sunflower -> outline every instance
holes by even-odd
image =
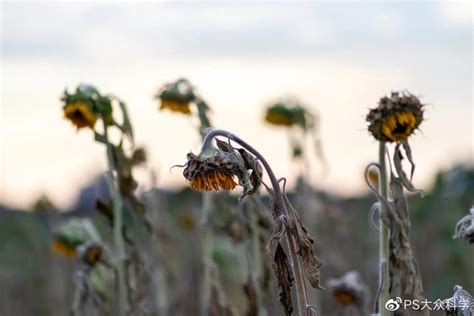
[[[405,93],[393,92],[390,97],[382,97],[377,108],[371,109],[366,119],[369,123],[368,131],[378,140],[388,142],[398,142],[407,140],[419,126],[423,119],[424,106],[417,97],[409,93]]]
[[[190,182],[192,189],[199,191],[209,191],[232,190],[238,185],[234,180],[234,176],[233,171],[236,167],[232,161],[226,158],[224,154],[217,150],[216,153],[210,157],[196,156],[190,152],[188,155],[188,161],[182,175]]]
[[[338,303],[343,305],[347,305],[355,303],[356,299],[356,297],[349,291],[338,291],[333,294],[334,298]]]
[[[360,307],[364,307],[367,300],[368,294],[368,289],[361,279],[360,274],[356,271],[350,271],[345,274],[337,279],[331,279],[327,282],[331,293],[334,299],[337,303],[345,306],[350,305],[354,305]]]
[[[161,99],[161,101],[160,110],[167,109],[172,110],[170,111],[181,113],[186,115],[190,115],[191,114],[190,103],[188,102],[181,102],[173,100],[171,100]]]
[[[82,256],[82,259],[87,265],[91,266],[95,266],[102,258],[102,248],[99,244],[95,243],[92,243],[87,245],[85,250]]]
[[[59,238],[56,238],[53,242],[51,246],[52,251],[53,251],[60,255],[67,257],[73,257],[75,256],[77,252],[76,250],[76,246],[66,242],[66,241]]]
[[[165,85],[161,89],[156,98],[161,101],[160,110],[166,109],[187,115],[191,114],[190,104],[194,101],[196,97],[194,93],[193,89],[190,83],[185,79],[180,79],[176,81]]]
[[[295,124],[292,111],[284,105],[280,103],[277,103],[266,110],[265,118],[266,119],[264,120],[273,125],[280,126],[291,126]]]
[[[85,244],[93,238],[89,230],[90,225],[92,225],[89,220],[72,219],[68,221],[61,224],[55,231],[53,235],[53,241],[51,246],[51,250],[63,256],[69,257],[76,256],[81,245]]]
[[[64,106],[63,110],[65,117],[69,120],[79,129],[86,127],[93,129],[95,124],[97,120],[97,116],[86,102],[78,102],[68,103]]]

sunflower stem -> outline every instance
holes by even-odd
[[[202,147],[203,151],[210,146],[212,139],[218,136],[226,137],[240,145],[240,146],[254,155],[261,162],[267,173],[272,185],[274,196],[274,201],[275,207],[280,213],[282,215],[291,220],[291,215],[288,211],[284,202],[283,194],[278,181],[274,173],[266,159],[254,148],[249,144],[235,135],[225,130],[213,129],[208,132],[205,138]],[[306,287],[300,261],[298,260],[297,247],[297,242],[289,229],[286,229],[286,239],[289,251],[290,264],[292,268],[296,286],[296,292],[298,311],[298,315],[304,316],[308,315],[307,310],[309,305],[306,289]]]
[[[81,299],[82,285],[80,281],[78,276],[76,275],[75,285],[75,289],[73,301],[72,308],[71,312],[72,316],[81,316]]]
[[[258,223],[258,215],[254,212],[249,212],[250,228],[251,226],[250,246],[253,259],[252,261],[253,271],[249,271],[254,282],[255,286],[256,297],[257,307],[257,315],[266,315],[266,312],[262,303],[262,295],[261,290],[260,281],[262,277],[262,266],[261,250],[260,233],[260,229]],[[255,198],[252,194],[249,198]]]
[[[382,213],[383,215],[386,211],[382,202],[381,205],[381,215],[379,221],[380,232],[379,235],[379,260],[380,270],[379,275],[381,287],[378,304],[379,306],[379,311],[381,316],[389,316],[390,312],[385,309],[385,304],[390,298],[390,294],[389,289],[390,285],[389,268],[390,242],[390,228],[384,223]],[[387,171],[385,155],[386,153],[385,142],[379,142],[379,159],[380,171],[379,192],[382,197],[386,199],[388,198],[387,182]]]
[[[109,190],[112,198],[114,219],[113,233],[115,256],[115,265],[117,272],[117,286],[118,284],[117,293],[117,316],[125,316],[126,314],[128,303],[127,297],[128,299],[125,271],[125,246],[122,233],[123,220],[122,215],[122,200],[119,191],[117,180],[113,172],[118,169],[114,161],[114,155],[113,146],[110,142],[108,136],[108,127],[105,121],[102,119],[104,127],[104,137],[107,148],[108,170],[110,181],[108,181]]]
[[[202,209],[200,227],[201,225],[201,242],[202,264],[203,271],[201,283],[200,310],[200,316],[207,316],[209,313],[211,280],[212,259],[213,238],[212,232],[209,226],[209,214],[212,210],[212,193],[205,193],[203,197]]]

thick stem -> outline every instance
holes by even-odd
[[[382,215],[388,211],[384,209],[384,204],[381,202],[381,213],[379,227],[380,227],[379,240],[379,248],[380,282],[381,286],[379,298],[379,311],[381,316],[389,316],[390,312],[385,309],[385,304],[390,298],[390,294],[389,290],[390,284],[389,270],[390,240],[390,228],[383,222]],[[379,142],[379,156],[380,174],[379,189],[380,195],[387,200],[388,195],[387,188],[387,175],[385,155],[385,142]]]
[[[289,219],[289,214],[285,204],[282,192],[277,179],[269,164],[263,156],[254,148],[242,139],[231,133],[225,130],[213,129],[207,134],[202,147],[204,150],[210,146],[212,139],[218,136],[226,137],[232,140],[254,155],[261,162],[269,177],[274,193],[274,201],[276,209],[280,211],[280,214]],[[307,314],[307,309],[309,305],[307,297],[305,283],[300,262],[298,259],[297,248],[297,243],[294,237],[287,228],[286,232],[288,247],[290,254],[290,260],[296,285],[296,291],[298,310],[299,315],[306,316]]]
[[[122,200],[120,195],[117,181],[114,175],[114,171],[116,168],[114,161],[113,145],[110,142],[108,136],[108,127],[104,121],[104,136],[107,148],[108,168],[110,179],[108,183],[111,196],[112,195],[114,220],[113,234],[115,255],[115,268],[116,266],[118,280],[117,311],[119,316],[125,316],[127,308],[127,289],[125,273],[125,246],[122,233],[123,220],[122,215]]]

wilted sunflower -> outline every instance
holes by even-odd
[[[87,265],[92,267],[96,265],[98,262],[102,260],[102,247],[97,243],[93,242],[85,245],[83,246],[85,246],[82,252],[82,261],[87,264]]]
[[[291,126],[295,124],[292,111],[282,103],[277,103],[277,104],[270,106],[266,111],[265,115],[265,119],[268,123],[279,126]]]
[[[363,282],[359,273],[355,271],[350,271],[341,277],[337,279],[332,279],[328,281],[328,285],[333,296],[336,302],[344,306],[349,305],[354,305],[361,309],[364,309],[367,302],[368,296],[368,288]]]
[[[76,90],[72,95],[65,90],[61,99],[64,103],[63,110],[64,116],[74,124],[79,129],[87,127],[93,129],[98,118],[102,117],[109,126],[113,123],[112,112],[112,101],[110,97],[102,96],[94,86],[87,84],[80,84],[76,89]]]
[[[262,172],[260,164],[255,164],[253,156],[243,149],[236,149],[222,141],[216,139],[217,148],[210,143],[204,143],[201,153],[197,156],[192,153],[188,153],[184,171],[183,172],[184,177],[189,181],[193,189],[199,191],[209,191],[232,190],[238,185],[233,178],[237,178],[238,182],[244,189],[243,197],[248,194],[254,193],[258,188],[261,181],[260,179]]]
[[[174,112],[177,112],[189,115],[191,114],[190,103],[195,99],[195,95],[191,85],[186,79],[180,79],[173,83],[166,84],[156,98],[159,98],[161,102],[160,110],[168,109]]]
[[[198,191],[209,191],[232,190],[238,185],[234,180],[234,173],[235,165],[228,158],[217,150],[214,155],[207,157],[201,155],[197,156],[190,152],[187,156],[188,161],[183,173],[185,177],[190,183],[192,188]]]
[[[59,238],[55,238],[52,243],[51,248],[53,251],[60,255],[67,257],[73,257],[75,256],[77,252],[76,250],[77,244],[75,246],[74,244],[69,242],[65,239]]]
[[[93,129],[95,124],[97,120],[97,115],[93,111],[91,107],[85,102],[76,102],[67,104],[63,107],[63,111],[66,118],[69,120],[79,129],[86,127]]]
[[[417,97],[409,93],[392,92],[391,96],[381,98],[377,108],[371,109],[366,119],[369,123],[368,130],[377,140],[387,142],[397,142],[406,140],[419,126],[423,119],[424,106]]]
[[[53,241],[51,247],[53,251],[63,256],[69,257],[76,256],[77,252],[77,248],[82,245],[93,239],[90,231],[94,228],[93,227],[89,220],[72,219],[60,225],[55,231],[53,235]]]

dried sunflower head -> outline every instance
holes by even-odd
[[[78,250],[81,259],[88,267],[93,267],[102,260],[103,255],[103,251],[102,247],[99,243],[93,242],[89,242],[79,247]]]
[[[423,119],[424,106],[417,97],[409,93],[392,92],[391,96],[381,98],[377,108],[371,109],[366,119],[369,123],[368,130],[377,140],[387,142],[397,142],[406,140],[419,126]]]
[[[71,219],[71,220],[59,226],[53,234],[53,239],[51,249],[55,252],[63,256],[70,257],[76,256],[77,252],[77,247],[93,239],[93,237],[91,234],[92,224],[90,221],[86,220]]]
[[[107,124],[111,124],[113,120],[112,117],[112,101],[107,97],[101,96],[97,89],[91,85],[81,84],[77,88],[73,94],[69,94],[66,90],[61,98],[64,104],[63,109],[64,116],[79,129],[84,128],[94,129],[95,124],[98,118],[101,117],[105,120]]]
[[[187,115],[191,115],[190,103],[195,100],[195,95],[192,87],[190,83],[185,79],[180,79],[175,82],[168,84],[164,85],[163,87],[156,97],[161,103],[160,110],[166,109]]]
[[[297,98],[289,96],[289,97],[282,98],[268,106],[265,113],[265,121],[273,125],[286,127],[297,126],[301,128],[305,132],[309,129],[315,127],[316,116],[308,110],[301,101]]]
[[[328,281],[328,285],[331,292],[336,302],[342,305],[355,305],[363,308],[367,301],[368,295],[368,288],[363,282],[361,278],[359,273],[355,271],[350,271],[341,277],[337,279],[332,279]]]
[[[192,188],[198,191],[210,191],[233,190],[237,185],[235,178],[244,189],[243,197],[256,191],[261,183],[262,170],[260,164],[254,162],[254,157],[246,151],[242,149],[236,149],[229,144],[216,139],[217,147],[206,141],[199,156],[189,152],[183,173],[184,177],[190,182]]]
[[[284,103],[279,102],[267,108],[265,115],[265,121],[273,125],[282,126],[291,126],[295,124],[292,111]]]
[[[74,257],[76,254],[76,250],[77,244],[69,243],[68,240],[56,237],[53,241],[51,245],[51,250],[56,253],[62,256],[67,257]]]
[[[95,124],[97,120],[97,116],[92,110],[90,106],[85,102],[76,102],[70,103],[65,105],[63,109],[64,115],[70,121],[79,129],[86,127],[93,129]]]

